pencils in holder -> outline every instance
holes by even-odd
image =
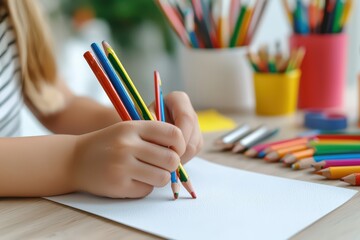
[[[262,46],[257,53],[249,51],[247,57],[254,71],[260,73],[287,73],[300,68],[306,52],[304,47],[297,48],[290,51],[290,55],[282,54],[278,49],[275,54],[270,54],[267,46]]]
[[[306,1],[302,0],[296,0],[296,4],[291,7],[288,0],[283,0],[282,2],[290,23],[293,28],[293,31],[297,34],[335,34],[343,32],[344,28],[348,22],[350,14],[352,10],[354,4],[354,0],[327,0],[323,1],[315,0]]]
[[[156,0],[159,8],[174,31],[185,46],[193,48],[230,48],[249,45],[258,27],[266,6],[269,0],[251,0],[247,1],[231,0],[215,0],[211,1],[201,0],[193,0],[185,1],[179,0],[175,1],[165,0]]]

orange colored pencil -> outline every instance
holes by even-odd
[[[305,144],[308,143],[309,139],[305,137],[301,138],[296,138],[283,143],[277,144],[278,145],[273,145],[268,148],[264,150],[264,152],[269,153],[269,152],[278,150],[282,148],[292,147],[293,146],[301,144]]]
[[[282,148],[278,150],[269,153],[265,156],[265,160],[271,162],[276,161],[283,157],[287,154],[296,152],[300,151],[305,150],[309,147],[308,146],[307,144],[298,144],[300,145],[296,145],[288,147]]]
[[[299,160],[304,159],[311,157],[312,157],[315,152],[315,150],[311,148],[312,149],[308,149],[301,151],[297,152],[288,154],[284,156],[281,160],[285,165],[292,164]]]
[[[93,54],[89,51],[88,51],[83,55],[104,90],[112,103],[114,107],[123,121],[128,121],[132,120],[127,110],[110,81],[106,74],[100,66]]]

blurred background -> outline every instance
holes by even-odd
[[[54,37],[59,67],[70,88],[77,94],[88,96],[110,106],[109,101],[82,56],[85,51],[89,50],[92,42],[99,42],[106,39],[113,47],[147,103],[153,101],[153,70],[157,70],[161,73],[165,94],[171,91],[184,89],[180,76],[178,56],[184,48],[171,29],[153,0],[58,0],[48,1],[42,0],[44,8],[48,15],[49,21]],[[269,2],[257,32],[250,47],[256,49],[263,44],[269,44],[275,46],[275,41],[281,41],[283,50],[288,48],[288,37],[291,33],[291,28],[286,20],[286,16],[280,0],[268,0]],[[349,58],[347,84],[350,90],[356,83],[356,76],[359,71],[360,45],[360,18],[357,14],[360,5],[358,3],[347,28],[349,35]],[[26,108],[23,113],[25,119],[23,123],[23,135],[40,135],[49,133],[34,118]]]

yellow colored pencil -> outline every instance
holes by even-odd
[[[143,100],[141,96],[137,90],[130,77],[123,66],[121,62],[112,48],[107,42],[103,41],[102,44],[108,58],[114,68],[120,76],[127,88],[137,108],[141,113],[142,116],[144,120],[154,120],[153,116],[152,115]]]

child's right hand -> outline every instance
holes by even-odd
[[[115,198],[140,198],[149,194],[153,189],[153,187],[161,187],[166,185],[170,179],[170,172],[174,171],[178,166],[186,147],[185,141],[180,129],[171,124],[155,121],[133,121],[129,122],[122,122],[101,130],[79,136],[74,155],[73,168],[74,183],[77,191],[84,191],[97,195]]]

